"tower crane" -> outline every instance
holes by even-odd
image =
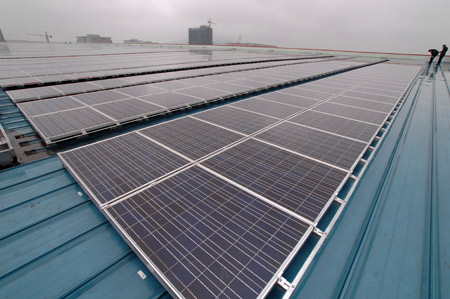
[[[209,24],[209,28],[211,28],[211,24],[217,25],[219,25],[211,21],[211,18],[208,18],[210,19],[206,22]]]
[[[49,42],[50,44],[50,38],[52,38],[52,35],[50,35],[46,32],[48,31],[45,31],[45,34],[26,34],[32,36],[36,36],[45,37],[45,38],[48,44]]]

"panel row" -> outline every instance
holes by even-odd
[[[18,106],[47,144],[63,139],[109,127],[178,109],[215,100],[253,92],[273,86],[281,85],[291,81],[317,75],[360,64],[348,61],[329,61],[317,63],[283,66],[260,70],[246,71],[173,81],[129,87],[106,91],[83,94],[70,97],[57,98],[18,104]],[[297,90],[297,94],[305,93],[306,96],[317,96],[326,97],[330,94],[305,90]]]

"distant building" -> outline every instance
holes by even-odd
[[[85,36],[81,36],[77,37],[77,43],[112,43],[111,37],[103,37],[99,35],[93,34],[88,34]]]
[[[137,39],[131,39],[127,40],[124,40],[124,43],[144,43],[144,41]]]
[[[1,28],[0,30],[0,42],[6,42],[6,41],[2,33]]]
[[[204,25],[203,25],[198,28],[189,28],[189,44],[210,45],[214,44],[213,43],[213,31],[211,27]]]

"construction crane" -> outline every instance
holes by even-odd
[[[43,34],[26,34],[32,36],[36,36],[45,37],[46,41],[48,42],[46,43],[50,43],[50,38],[52,38],[52,35],[50,35],[46,32],[48,31],[45,31],[45,35]]]
[[[211,21],[211,18],[208,18],[210,19],[206,22],[209,24],[209,28],[211,28],[211,24],[217,25],[219,25]]]

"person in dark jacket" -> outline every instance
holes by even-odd
[[[431,66],[431,64],[434,59],[439,53],[439,51],[435,49],[429,49],[428,52],[430,52],[431,57],[430,58],[429,63]]]
[[[446,53],[448,49],[448,47],[444,44],[440,53],[439,59],[437,63],[437,65],[441,65],[440,64]]]

